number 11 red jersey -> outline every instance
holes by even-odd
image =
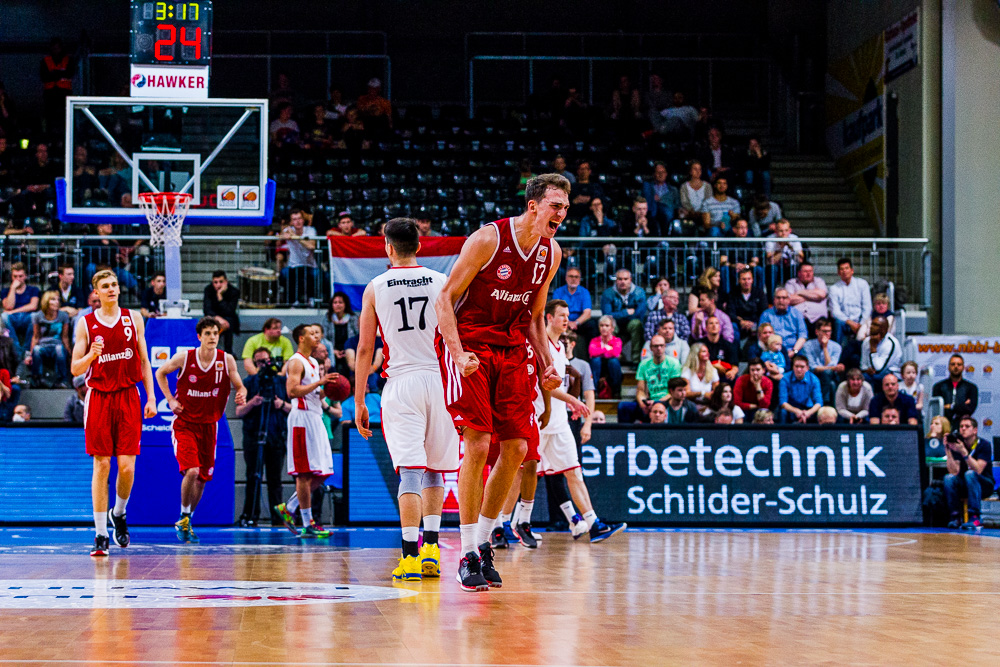
[[[455,305],[459,337],[463,344],[472,342],[486,345],[511,347],[525,344],[533,300],[545,282],[552,260],[551,240],[543,237],[526,253],[521,249],[514,232],[513,218],[488,223],[496,230],[498,241],[493,257],[472,281],[466,292]]]
[[[225,359],[225,352],[221,349],[217,349],[214,358],[205,369],[201,367],[197,349],[191,349],[186,352],[185,366],[178,372],[178,379],[176,385],[176,398],[184,408],[177,419],[183,422],[194,423],[216,423],[225,412],[230,390],[231,381]]]

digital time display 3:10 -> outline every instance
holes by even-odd
[[[200,0],[196,2],[150,2],[135,0],[131,3],[132,15],[132,44],[131,63],[136,64],[206,66],[210,64],[211,52],[211,28],[212,4],[210,0]]]

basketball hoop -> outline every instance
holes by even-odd
[[[182,246],[181,233],[182,226],[191,204],[192,196],[186,193],[166,192],[144,192],[139,194],[140,206],[144,213],[150,227],[151,246],[178,247]]]

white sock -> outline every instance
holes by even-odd
[[[520,502],[521,507],[518,519],[520,523],[530,523],[531,519],[531,514],[533,509],[534,501],[526,501],[522,499]]]
[[[583,518],[586,522],[589,530],[597,520],[597,514],[592,510],[583,515]]]
[[[477,524],[460,524],[461,544],[461,553],[463,557],[467,553],[471,552],[478,553],[476,541]]]
[[[302,508],[300,509],[303,525],[303,527],[309,526],[313,521],[311,508]]]
[[[125,515],[126,509],[127,504],[129,499],[120,497],[116,493],[116,501],[113,510],[113,515],[120,517]]]
[[[494,520],[494,524],[493,529],[502,528],[502,514],[501,514]]]
[[[181,508],[181,513],[184,514],[188,514],[190,515],[192,513],[191,506],[189,505],[182,505]]]
[[[286,508],[289,513],[292,514],[299,508],[299,503],[297,493],[294,493],[288,501],[286,501]]]
[[[500,518],[502,523],[506,523],[510,522],[514,512],[510,512],[512,513],[506,514],[501,513],[498,518]]]
[[[106,537],[109,535],[108,530],[108,518],[106,512],[93,512],[96,535],[102,535]]]
[[[417,542],[419,537],[419,526],[408,526],[406,527],[402,527],[402,539],[407,542]]]
[[[439,532],[441,523],[441,515],[427,515],[423,517],[423,527],[425,531]]]
[[[511,525],[514,526],[518,525],[520,518],[520,502],[517,502],[512,512],[510,517]]]
[[[489,542],[495,520],[495,518],[486,517],[485,515],[480,514],[477,524],[476,537],[476,545],[482,544],[484,542]]]
[[[575,510],[571,501],[568,500],[560,505],[560,508],[564,514],[566,518],[567,522],[572,524],[572,520],[575,515]]]

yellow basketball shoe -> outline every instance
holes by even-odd
[[[397,567],[393,570],[392,575],[393,581],[421,581],[421,566],[417,556],[401,556]]]
[[[440,549],[438,544],[428,544],[426,543],[421,546],[419,555],[423,576],[428,577],[440,577]]]

